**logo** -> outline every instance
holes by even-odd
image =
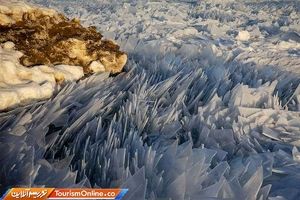
[[[127,193],[128,189],[104,189],[82,188],[11,188],[4,194],[1,200],[45,200],[50,199],[56,200],[79,199],[112,200],[121,200],[124,196]]]

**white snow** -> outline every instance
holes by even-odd
[[[89,70],[90,70],[94,73],[103,72],[105,71],[105,67],[104,66],[101,62],[97,61],[92,61],[92,62],[89,66]]]
[[[46,99],[51,97],[54,91],[54,84],[47,82],[40,84],[33,82],[29,82],[25,83],[20,83],[16,85],[12,85],[8,84],[4,86],[0,87],[0,110],[1,110],[13,107],[20,104],[30,103],[30,101]]]
[[[58,82],[61,83],[69,81],[75,81],[79,79],[84,75],[82,67],[78,66],[59,65],[51,67],[45,65],[30,67],[32,68],[25,67],[20,64],[18,59],[22,56],[22,53],[13,49],[15,45],[11,42],[6,42],[0,46],[0,110],[1,110],[17,106],[21,103],[22,104],[28,103],[33,100],[38,100],[45,99],[51,97],[56,90]]]

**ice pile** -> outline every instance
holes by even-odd
[[[1,115],[1,150],[8,153],[0,155],[5,167],[0,170],[2,189],[13,185],[71,187],[118,187],[129,188],[129,195],[124,199],[204,199],[213,198],[224,199],[228,198],[235,199],[295,199],[299,194],[300,178],[296,175],[300,173],[299,157],[299,123],[300,117],[298,104],[291,103],[295,96],[279,97],[275,94],[285,91],[296,92],[286,85],[281,89],[281,82],[263,83],[264,79],[252,78],[251,82],[256,83],[256,87],[250,87],[245,83],[241,82],[242,78],[259,76],[256,70],[239,71],[240,66],[232,65],[223,76],[216,76],[222,71],[219,65],[205,70],[182,63],[178,57],[168,54],[157,60],[129,61],[129,72],[110,78],[107,73],[90,77],[77,83],[72,83],[62,89],[56,97],[43,104],[36,104]],[[291,107],[294,111],[285,110],[284,100]],[[201,61],[192,60],[193,66],[202,65]],[[167,64],[171,72],[162,67]],[[275,85],[279,88],[276,93]],[[146,66],[153,67],[147,70]]]
[[[295,43],[296,34],[288,34],[289,43],[293,43],[293,54],[288,47],[275,51],[268,47],[278,45],[277,41],[286,33],[272,31],[272,23],[279,22],[287,34],[296,31],[298,20],[296,2],[242,2],[222,1],[180,2],[157,2],[135,1],[129,2],[89,0],[91,1],[35,1],[44,5],[60,9],[71,17],[76,16],[86,23],[108,31],[103,34],[117,40],[129,54],[129,59],[126,72],[110,78],[106,73],[68,84],[52,99],[8,112],[0,114],[0,152],[7,152],[0,155],[0,162],[4,167],[0,169],[0,187],[3,191],[13,185],[30,186],[81,187],[117,187],[128,188],[127,200],[150,200],[161,199],[184,200],[213,199],[297,199],[300,195],[300,145],[300,93],[298,69],[299,57]],[[236,39],[238,32],[246,29],[250,34],[249,40],[241,41]],[[244,62],[243,56],[249,55],[249,59],[262,56],[265,52],[264,60],[258,62]],[[293,20],[285,19],[286,14],[293,16]],[[271,23],[267,29],[261,23]],[[272,60],[275,66],[266,64]],[[267,15],[271,9],[275,14]],[[250,47],[254,42],[257,48]]]

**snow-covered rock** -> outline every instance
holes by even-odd
[[[94,73],[103,72],[105,71],[105,67],[104,66],[101,62],[97,61],[93,61],[89,66],[88,69],[92,72]]]
[[[51,97],[57,89],[57,83],[64,83],[68,81],[75,81],[79,79],[84,76],[83,69],[79,66],[61,65],[57,65],[53,67],[50,67],[46,65],[42,65],[34,66],[30,68],[24,66],[19,63],[19,59],[22,55],[22,53],[13,49],[14,45],[12,42],[6,42],[0,46],[0,110],[11,108],[20,104],[30,103],[30,101],[37,100],[45,99]]]
[[[0,51],[1,58],[0,63],[0,69],[1,101],[0,110],[12,107],[22,103],[27,103],[31,100],[36,100],[48,98],[55,92],[57,84],[78,80],[86,74],[104,72],[118,73],[122,70],[127,61],[127,55],[123,52],[119,50],[119,46],[114,41],[102,39],[102,35],[96,31],[95,27],[85,27],[80,24],[79,20],[74,19],[70,20],[52,9],[43,8],[27,4],[21,1],[16,1],[0,0],[0,42],[1,46]],[[28,89],[28,94],[25,93]]]
[[[42,15],[46,15],[54,18],[58,21],[60,17],[56,14],[58,13],[53,9],[44,8],[27,4],[23,1],[17,0],[10,0],[12,1],[6,0],[0,0],[0,25],[10,25],[14,24],[23,20],[24,15],[25,15],[31,19],[36,19],[36,18],[41,16]]]
[[[16,44],[15,48],[24,54],[20,59],[22,65],[31,66],[42,64],[51,65],[63,64],[83,66],[85,72],[88,72],[88,67],[92,61],[96,61],[101,62],[104,66],[105,70],[114,73],[120,72],[126,63],[127,57],[125,53],[119,50],[119,46],[114,42],[110,40],[102,40],[102,35],[96,31],[95,27],[83,27],[77,19],[70,20],[53,10],[44,8],[32,7],[22,3],[18,3],[7,1],[3,1],[4,5],[0,9],[0,13],[6,17],[4,21],[0,21],[2,28],[0,35],[0,43],[10,41]]]

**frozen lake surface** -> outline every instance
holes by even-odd
[[[128,188],[127,200],[153,199],[188,200],[211,199],[268,199],[272,200],[299,199],[300,192],[300,1],[232,1],[228,0],[210,1],[170,1],[66,0],[29,0],[34,4],[56,9],[71,18],[78,17],[85,26],[95,26],[107,38],[116,40],[123,50],[128,53],[128,61],[124,73],[111,77],[106,73],[67,85],[53,98],[0,114],[0,159],[3,166],[0,170],[0,187],[3,191],[13,185],[30,186]]]

